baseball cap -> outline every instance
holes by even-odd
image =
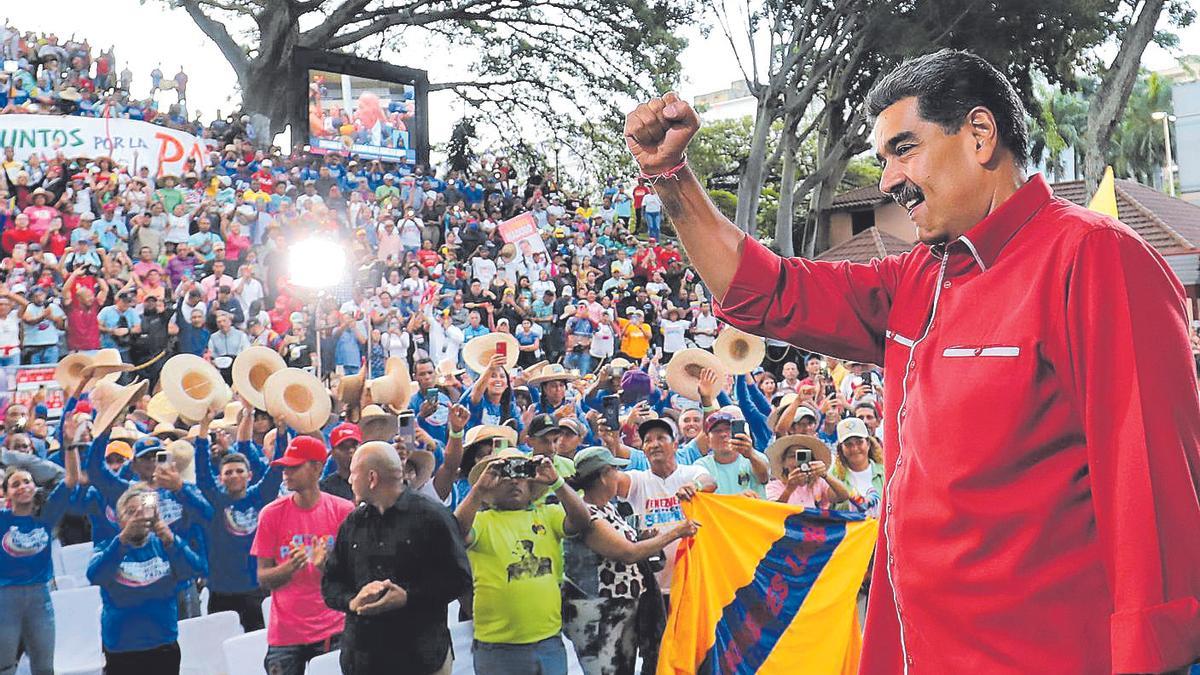
[[[295,467],[310,462],[324,462],[327,458],[327,451],[323,442],[310,436],[297,436],[289,442],[282,457],[271,462],[271,466]]]
[[[717,424],[722,423],[731,424],[733,420],[733,416],[726,412],[719,411],[708,416],[705,420],[705,431],[707,432],[712,430]]]
[[[583,437],[587,435],[587,430],[583,424],[576,418],[568,416],[558,421],[558,425],[561,430],[565,432],[572,433],[578,436]]]
[[[574,458],[574,464],[577,477],[585,477],[601,471],[604,467],[609,466],[620,468],[629,465],[629,460],[615,457],[609,449],[599,446],[592,446],[577,452]]]
[[[856,417],[850,417],[840,421],[837,426],[837,444],[840,444],[851,438],[861,438],[866,439],[871,436],[864,421]]]
[[[358,425],[349,422],[345,422],[334,427],[330,434],[330,447],[336,447],[347,440],[354,440],[361,443],[363,439],[361,430]]]
[[[548,434],[561,431],[558,421],[552,415],[546,414],[539,414],[533,418],[529,425],[528,434],[530,437],[539,438]]]
[[[657,428],[666,430],[673,439],[677,438],[678,432],[675,424],[670,418],[662,417],[646,420],[640,423],[637,430],[639,437],[644,439],[649,430]]]
[[[160,438],[152,436],[146,436],[137,440],[133,445],[131,449],[132,457],[140,457],[151,452],[157,452],[165,448]]]
[[[814,417],[814,420],[819,420],[819,415],[809,407],[805,406],[801,406],[797,408],[794,418],[795,420],[799,420],[806,416]]]
[[[106,448],[105,457],[113,455],[117,455],[126,460],[130,460],[134,457],[132,448],[126,441],[111,441]]]

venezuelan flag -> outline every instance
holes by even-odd
[[[671,591],[671,607],[658,661],[657,675],[708,673],[776,673],[827,675],[856,674],[862,645],[855,601],[876,542],[879,521],[854,513],[820,511],[744,497],[701,494],[683,505],[684,515],[703,525],[696,536],[679,547]]]

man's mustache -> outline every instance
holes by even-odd
[[[894,200],[903,207],[907,208],[907,204],[914,199],[918,199],[924,202],[924,195],[922,190],[915,185],[906,181],[906,182],[890,190],[889,193]]]

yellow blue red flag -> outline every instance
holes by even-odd
[[[671,591],[671,607],[658,661],[657,675],[678,675],[700,673],[772,673],[836,675],[857,673],[862,638],[857,617],[856,597],[871,558],[878,531],[878,521],[856,513],[828,512],[743,497],[700,494],[682,506],[686,516],[702,525],[697,535],[679,546]]]

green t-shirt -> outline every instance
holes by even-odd
[[[467,551],[474,578],[474,638],[484,643],[529,644],[560,634],[561,629],[561,602],[560,586],[563,570],[563,547],[565,512],[560,505],[541,504],[522,511],[487,510],[477,513],[472,530],[472,541]]]
[[[711,453],[697,460],[693,464],[705,468],[715,480],[717,486],[716,494],[729,495],[738,495],[747,490],[752,490],[762,498],[766,498],[765,484],[758,481],[754,474],[750,460],[738,454],[736,461],[726,464],[721,464],[715,458],[715,453]],[[766,462],[766,457],[761,453],[755,452]]]

